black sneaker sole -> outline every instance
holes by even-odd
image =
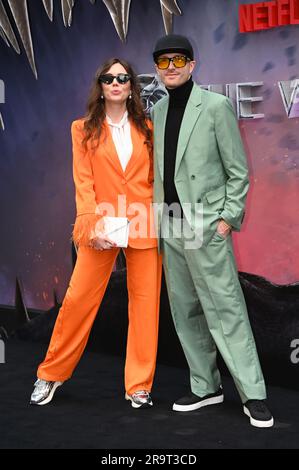
[[[206,406],[218,404],[222,403],[224,400],[224,396],[223,394],[215,397],[211,397],[192,404],[190,405],[181,405],[174,403],[172,407],[173,411],[179,411],[184,412],[193,411],[201,408]]]
[[[273,426],[274,424],[274,420],[273,416],[270,420],[265,421],[261,420],[257,420],[251,416],[249,409],[245,406],[243,406],[243,408],[244,414],[250,418],[250,424],[255,427],[262,428],[268,428]]]

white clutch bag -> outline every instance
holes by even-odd
[[[115,242],[118,247],[128,247],[129,229],[129,222],[128,218],[124,217],[116,217],[104,216],[103,218],[105,235],[110,238],[114,242]]]

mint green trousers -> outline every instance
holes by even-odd
[[[190,369],[191,391],[200,397],[217,391],[221,383],[220,375],[216,362],[216,346],[222,356],[232,376],[243,403],[250,399],[266,399],[265,385],[248,316],[245,301],[238,277],[233,250],[231,234],[225,239],[216,232],[208,244],[199,248],[189,248],[183,233],[181,235],[181,219],[163,216],[161,229],[164,273],[167,287],[171,311],[175,327]]]

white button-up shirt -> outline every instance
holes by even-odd
[[[131,157],[133,149],[133,144],[132,144],[130,124],[128,117],[128,112],[126,111],[123,116],[119,123],[114,123],[108,115],[106,115],[107,122],[110,128],[112,136],[116,149],[123,171],[125,171],[127,165]]]

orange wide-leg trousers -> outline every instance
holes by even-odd
[[[120,248],[100,251],[86,246],[80,246],[75,267],[64,299],[57,318],[45,360],[39,366],[37,374],[38,378],[50,381],[64,381],[70,378],[84,350],[95,318],[103,297]],[[125,370],[125,391],[130,394],[138,390],[146,390],[151,391],[156,364],[162,264],[162,259],[156,248],[137,249],[128,246],[125,250],[127,270],[127,283],[129,303],[128,308],[129,322]]]

